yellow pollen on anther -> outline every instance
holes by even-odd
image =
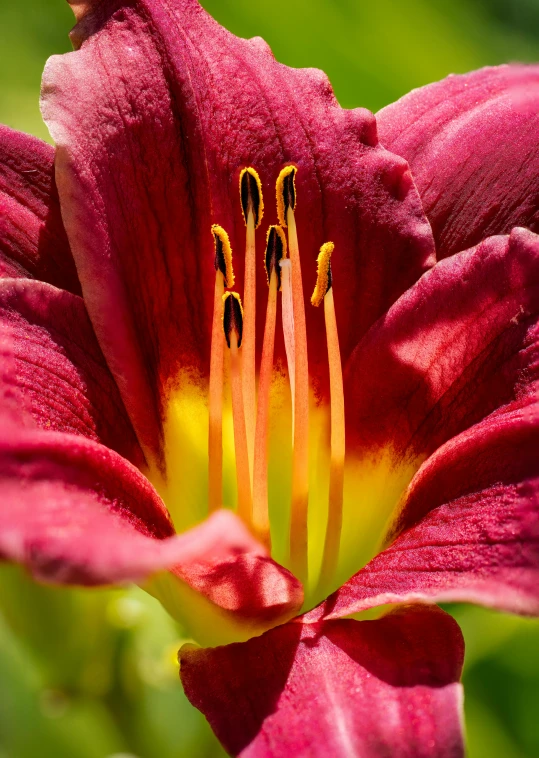
[[[246,167],[240,172],[239,183],[239,187],[242,210],[245,224],[247,225],[249,213],[250,209],[253,213],[255,228],[258,228],[262,220],[264,211],[264,205],[261,181],[258,172],[252,167]]]
[[[235,279],[233,271],[232,260],[232,251],[229,238],[227,233],[219,224],[215,224],[210,228],[214,237],[215,247],[215,269],[221,271],[224,277],[225,286],[229,288],[233,287]]]
[[[311,300],[313,306],[318,307],[323,301],[325,296],[332,285],[331,262],[331,258],[334,248],[334,242],[326,242],[321,246],[317,261],[318,268],[317,271],[317,282]]]
[[[294,212],[296,204],[295,176],[297,172],[297,168],[292,165],[288,165],[281,170],[277,179],[276,186],[277,215],[279,223],[282,227],[287,227],[287,214],[289,207]]]

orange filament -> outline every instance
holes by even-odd
[[[286,241],[282,229],[277,226],[271,226],[268,231],[266,257],[266,272],[268,277],[269,291],[260,370],[256,428],[253,489],[253,523],[255,530],[268,546],[270,542],[268,504],[268,432],[270,388],[273,366],[277,301],[281,270],[279,264],[286,252]]]
[[[295,396],[295,346],[294,323],[292,293],[291,276],[291,263],[288,257],[280,262],[281,272],[281,282],[282,296],[281,300],[282,310],[282,322],[286,357],[290,384],[292,404],[292,417],[294,420]]]
[[[255,340],[256,330],[255,318],[256,310],[256,267],[255,238],[255,223],[253,210],[249,210],[248,214],[246,232],[245,272],[244,287],[244,310],[242,359],[243,377],[243,393],[245,413],[245,420],[249,460],[249,469],[251,473],[253,469],[256,408]]]
[[[263,215],[263,199],[261,182],[258,174],[253,167],[243,168],[240,174],[239,185],[240,197],[243,215],[246,226],[246,245],[245,260],[243,337],[242,360],[242,373],[245,420],[249,459],[249,467],[252,479],[255,438],[256,396],[255,338],[256,334],[256,270],[255,229],[260,225]]]
[[[294,211],[290,203],[287,209],[288,238],[292,270],[291,277],[294,323],[295,351],[294,431],[293,454],[290,538],[290,565],[292,572],[305,584],[308,576],[308,560],[307,556],[308,538],[307,526],[309,463],[308,451],[309,441],[309,385],[306,326],[300,259]]]
[[[223,273],[218,268],[215,279],[214,302],[210,362],[209,393],[209,508],[210,513],[222,507],[222,467],[223,459],[222,436],[223,390],[224,338],[222,328],[224,281]]]
[[[255,530],[265,542],[269,543],[268,486],[268,432],[269,398],[273,361],[277,302],[277,274],[274,269],[271,274],[267,307],[261,365],[260,367],[254,462],[253,495],[253,523]]]
[[[234,292],[227,292],[223,297],[224,303],[223,326],[227,343],[230,349],[230,372],[236,465],[236,472],[238,496],[238,514],[247,524],[251,523],[252,515],[252,501],[247,441],[241,371],[239,350],[242,342],[242,320],[243,316],[239,295]]]
[[[334,303],[330,258],[334,248],[333,242],[322,246],[318,260],[318,276],[317,283],[311,302],[317,306],[323,301],[326,330],[330,384],[331,446],[328,518],[319,586],[323,590],[328,589],[337,567],[342,525],[345,448],[345,416],[342,368]]]

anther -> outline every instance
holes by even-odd
[[[276,184],[277,216],[281,227],[287,227],[287,215],[289,207],[294,212],[296,205],[295,177],[298,169],[293,165],[289,165],[282,169],[278,177]]]
[[[235,292],[226,292],[223,296],[224,309],[223,318],[223,327],[226,341],[229,348],[231,347],[232,337],[235,335],[237,347],[241,347],[243,330],[243,310],[239,294]]]
[[[317,282],[311,300],[313,306],[318,307],[324,300],[325,296],[332,287],[332,281],[331,258],[334,248],[334,242],[326,242],[320,249],[317,261],[318,266],[317,273]]]
[[[234,276],[232,264],[232,252],[228,234],[221,226],[215,224],[210,228],[214,237],[215,247],[215,259],[214,263],[216,271],[220,270],[223,275],[226,288],[234,287]]]
[[[227,292],[223,297],[224,304],[223,327],[226,341],[230,351],[230,375],[231,385],[237,484],[238,496],[238,514],[248,525],[252,522],[252,502],[251,487],[243,395],[239,351],[241,345],[243,328],[243,312],[239,295],[234,292]]]
[[[245,224],[247,225],[248,221],[249,211],[253,213],[255,228],[258,228],[262,220],[264,209],[261,180],[256,170],[250,166],[241,170],[239,182],[241,203]]]
[[[281,270],[280,261],[287,257],[287,247],[286,238],[282,228],[277,225],[273,225],[268,228],[265,256],[265,268],[267,277],[268,287],[270,284],[272,271],[275,270],[277,277],[277,290],[281,290]]]

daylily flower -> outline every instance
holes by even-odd
[[[41,580],[84,585],[139,582],[165,605],[200,645],[181,648],[181,678],[190,701],[203,711],[225,748],[234,755],[457,756],[462,754],[461,699],[462,636],[456,624],[435,602],[468,601],[527,615],[539,612],[538,336],[539,242],[538,67],[516,66],[482,70],[418,90],[378,114],[340,109],[323,73],[289,69],[277,63],[262,40],[239,40],[217,25],[194,0],[90,0],[71,3],[78,22],[72,34],[75,51],[49,60],[43,77],[42,110],[57,150],[4,128],[0,133],[1,251],[1,556],[23,563]],[[348,617],[387,604],[397,606],[375,621]]]

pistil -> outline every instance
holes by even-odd
[[[337,567],[342,525],[343,493],[345,453],[345,416],[342,368],[335,312],[332,281],[331,258],[334,247],[332,241],[322,245],[318,259],[318,273],[316,286],[310,303],[318,307],[323,301],[325,319],[330,385],[330,442],[331,446],[328,518],[319,587],[322,594],[328,589]]]
[[[296,205],[295,176],[298,170],[293,166],[287,166],[280,173],[276,184],[277,204],[277,211],[280,224],[288,228],[288,242],[291,264],[291,280],[294,326],[295,351],[294,424],[291,512],[290,537],[290,567],[296,576],[306,583],[308,575],[308,558],[307,554],[308,542],[307,520],[308,512],[308,487],[309,465],[308,457],[309,413],[309,391],[306,324],[300,258],[294,210]]]
[[[286,239],[281,227],[273,225],[268,229],[265,259],[265,265],[269,288],[259,380],[254,459],[253,498],[253,525],[256,532],[269,545],[270,541],[268,505],[268,429],[270,389],[273,366],[277,301],[277,295],[281,282],[281,271],[280,262],[286,255]]]
[[[254,454],[256,407],[256,377],[255,354],[256,318],[256,263],[255,230],[260,225],[263,215],[263,200],[261,183],[257,172],[251,167],[243,169],[240,174],[240,195],[243,215],[246,226],[246,239],[243,310],[243,353],[242,377],[245,418],[250,473],[252,481]]]
[[[252,522],[252,502],[244,405],[242,382],[239,351],[242,343],[243,323],[243,312],[240,297],[236,292],[226,292],[223,297],[224,306],[223,319],[223,328],[227,344],[230,349],[230,373],[236,464],[236,472],[238,496],[238,514],[248,525]]]
[[[217,225],[213,225],[211,230],[214,237],[215,249],[215,259],[214,263],[216,272],[214,291],[214,300],[211,345],[209,388],[209,436],[208,440],[209,460],[209,507],[210,513],[220,508],[222,504],[222,471],[223,459],[222,436],[224,342],[222,326],[223,314],[223,295],[225,286],[230,287],[234,285],[234,277],[232,265],[232,253],[228,236],[225,230]]]

